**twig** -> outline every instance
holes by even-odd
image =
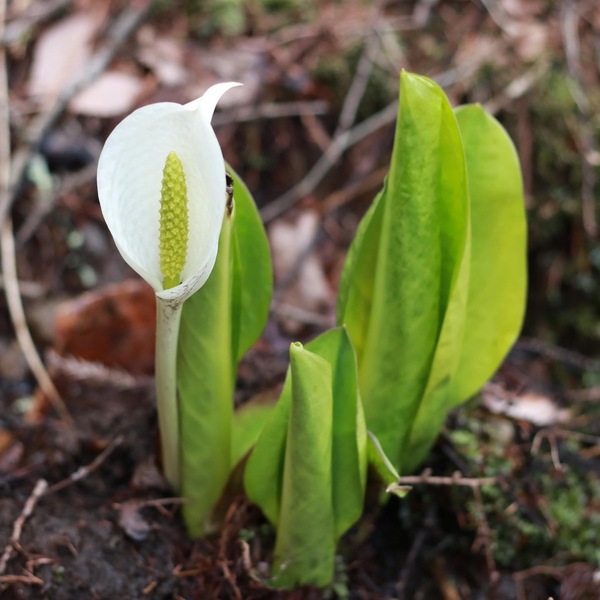
[[[399,102],[394,101],[384,109],[363,121],[358,125],[334,138],[327,150],[315,164],[301,181],[281,196],[264,207],[261,211],[261,216],[264,222],[268,223],[282,214],[290,208],[303,197],[313,192],[327,174],[346,150],[376,131],[392,123],[396,117]]]
[[[0,585],[20,584],[33,585],[43,585],[44,581],[38,577],[30,573],[24,575],[0,575]]]
[[[112,440],[96,457],[92,462],[85,466],[80,467],[68,477],[50,486],[44,493],[45,496],[55,492],[63,489],[83,479],[101,466],[101,465],[107,458],[123,441],[123,436],[119,435]]]
[[[37,282],[33,281],[27,281],[19,280],[19,286],[20,292],[22,297],[29,298],[39,298],[44,294],[46,290],[45,286]],[[0,289],[5,289],[6,285],[5,284],[6,278],[0,272]]]
[[[43,137],[55,123],[67,107],[72,98],[79,92],[88,86],[104,72],[122,45],[144,20],[150,11],[153,3],[149,2],[142,8],[129,8],[124,10],[108,32],[106,44],[96,52],[79,78],[63,90],[49,111],[40,114],[30,126],[27,136],[27,144],[15,157],[12,168],[11,187],[9,192],[0,196],[0,223],[4,222],[15,199],[21,182],[32,155],[37,149]]]
[[[355,199],[356,197],[374,189],[382,186],[384,179],[388,172],[388,167],[383,167],[369,173],[359,180],[355,181],[344,187],[333,192],[322,201],[323,213],[328,214]]]
[[[414,568],[418,557],[424,544],[426,539],[430,533],[430,529],[427,525],[427,517],[425,520],[425,526],[419,530],[413,541],[404,565],[402,569],[395,588],[396,593],[399,600],[407,600],[406,590],[409,579]]]
[[[26,360],[43,393],[51,402],[62,420],[69,425],[73,425],[73,421],[61,397],[48,374],[37,351],[26,322],[17,275],[15,245],[11,218],[0,219],[0,248],[2,253],[1,260],[5,290],[9,313],[15,330],[15,334]],[[9,188],[11,179],[9,105],[6,56],[4,47],[0,47],[0,207],[10,199]],[[2,37],[5,20],[6,0],[0,0],[0,38]]]
[[[18,547],[24,524],[30,516],[40,498],[53,493],[81,480],[97,469],[123,440],[123,436],[116,436],[103,451],[99,453],[93,461],[86,466],[79,468],[67,478],[49,487],[47,480],[39,479],[14,524],[12,533],[9,541],[0,560],[0,576],[2,576],[16,548]],[[25,582],[30,583],[38,583],[37,579],[33,574],[22,580],[17,576],[12,575],[0,577],[0,584],[5,583]],[[178,499],[169,498],[152,502],[156,505],[160,503],[173,503]]]
[[[424,484],[434,486],[458,486],[469,487],[473,489],[486,485],[493,485],[501,482],[500,478],[496,477],[473,478],[463,477],[459,471],[451,476],[431,476],[428,469],[418,476],[402,476],[394,483],[389,486],[386,491],[392,491],[397,488]]]
[[[35,346],[28,327],[23,307],[16,269],[15,245],[11,219],[5,219],[0,232],[0,246],[2,253],[1,261],[4,278],[5,293],[9,311],[17,339],[27,363],[45,397],[51,402],[60,417],[66,424],[73,426],[74,422],[65,404],[48,373]]]
[[[289,117],[308,115],[321,115],[329,113],[329,106],[327,102],[323,101],[297,101],[293,102],[266,103],[255,106],[241,106],[237,108],[221,112],[215,114],[211,122],[213,126],[218,126],[236,122],[241,122],[252,121],[262,119],[275,119]]]
[[[600,361],[589,358],[579,353],[536,338],[521,337],[515,344],[516,348],[537,354],[542,356],[577,368],[581,370],[600,372]]]
[[[579,389],[565,390],[565,397],[569,400],[576,402],[596,402],[600,401],[600,386],[594,386],[589,388]]]
[[[297,203],[302,198],[312,193],[344,153],[347,150],[370,135],[394,122],[396,118],[398,109],[398,101],[394,101],[385,108],[366,119],[351,129],[342,132],[333,138],[332,143],[303,179],[283,194],[262,208],[260,212],[263,222],[268,223],[281,215]],[[452,68],[437,75],[432,78],[442,87],[450,86],[469,74],[473,70],[473,66]]]
[[[25,39],[33,28],[39,23],[50,18],[54,14],[69,7],[73,2],[73,0],[45,0],[45,2],[37,2],[27,10],[25,14],[17,16],[14,21],[5,26],[5,30],[0,38],[0,44],[5,45],[9,45],[17,43],[21,40]]]
[[[499,579],[499,574],[492,551],[491,542],[492,535],[485,512],[480,486],[474,486],[472,489],[479,512],[478,527],[478,536],[474,544],[483,546],[486,562],[490,576],[491,582],[495,582]]]
[[[532,441],[530,453],[535,456],[539,451],[543,439],[547,439],[549,444],[551,459],[555,470],[560,472],[564,471],[560,458],[556,441],[556,432],[544,429],[537,432]]]
[[[564,43],[567,67],[571,76],[570,87],[571,94],[579,110],[578,120],[579,124],[579,144],[581,148],[582,184],[581,182],[582,213],[583,227],[588,236],[595,238],[598,234],[598,227],[595,202],[596,171],[589,158],[597,152],[590,120],[591,112],[590,101],[585,91],[585,84],[582,80],[581,51],[578,31],[579,17],[576,4],[571,0],[561,3],[561,26]]]
[[[371,75],[375,58],[379,49],[380,42],[376,22],[379,16],[383,2],[380,0],[374,7],[371,15],[369,27],[371,31],[366,41],[356,69],[355,75],[345,98],[334,135],[334,138],[340,135],[351,127],[354,122],[360,103],[365,93],[370,76]]]
[[[25,503],[19,516],[14,523],[12,533],[9,541],[0,560],[0,575],[2,575],[6,569],[8,563],[12,557],[15,548],[19,543],[23,528],[26,521],[32,513],[39,499],[43,496],[47,489],[48,485],[47,481],[43,479],[39,479],[36,483],[33,490]]]
[[[139,389],[153,386],[153,377],[140,375],[136,376],[122,369],[107,366],[101,363],[86,360],[70,356],[63,356],[50,349],[46,354],[47,363],[50,370],[53,374],[59,373],[74,381],[97,385],[109,386],[114,389],[127,390]]]

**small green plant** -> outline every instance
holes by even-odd
[[[191,105],[159,104],[137,110],[120,124],[107,142],[99,167],[99,197],[110,229],[123,256],[157,291],[157,396],[165,475],[175,490],[187,498],[183,513],[190,535],[202,535],[218,527],[217,506],[232,472],[243,469],[245,491],[277,529],[271,585],[288,588],[306,584],[328,586],[334,579],[337,541],[362,515],[368,463],[387,485],[395,482],[399,473],[415,469],[428,453],[449,410],[473,395],[497,368],[520,330],[525,298],[525,219],[519,167],[514,149],[503,128],[478,105],[452,109],[441,88],[427,78],[403,72],[394,150],[386,183],[360,225],[348,255],[339,289],[338,326],[305,345],[295,343],[290,346],[290,365],[281,397],[275,405],[251,405],[232,410],[237,363],[265,327],[271,293],[271,264],[265,234],[252,199],[240,179],[234,175],[233,194],[228,194],[224,162],[209,122],[217,100],[232,84],[220,84]]]

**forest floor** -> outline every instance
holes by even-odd
[[[463,0],[389,2],[273,0],[192,2],[100,0],[2,0],[0,76],[0,209],[2,264],[0,311],[0,597],[8,599],[289,599],[416,600],[597,600],[600,596],[600,308],[600,250],[595,200],[598,196],[600,85],[600,6],[595,0],[566,2]],[[153,383],[154,297],[122,260],[108,234],[99,209],[95,184],[96,161],[105,138],[126,113],[143,104],[167,100],[188,102],[217,81],[240,80],[245,87],[224,101],[213,122],[226,158],[252,190],[267,228],[275,262],[275,292],[269,326],[240,366],[236,403],[282,385],[290,341],[306,341],[334,324],[336,287],[345,254],[361,217],[384,179],[391,150],[399,74],[402,68],[435,78],[454,103],[480,102],[506,125],[522,161],[529,221],[530,291],[524,333],[492,382],[477,397],[451,415],[408,497],[382,505],[369,500],[362,520],[341,540],[335,582],[328,590],[275,591],[267,586],[274,532],[259,510],[240,495],[233,500],[220,533],[199,541],[187,538],[178,510],[182,499],[172,497],[159,471]]]

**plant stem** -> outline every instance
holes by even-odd
[[[178,336],[182,307],[183,303],[179,300],[166,300],[156,297],[157,317],[155,367],[157,407],[162,454],[163,468],[166,479],[177,493],[180,489],[179,410],[177,396],[176,368]]]

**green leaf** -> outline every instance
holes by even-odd
[[[400,476],[394,466],[384,452],[379,441],[373,433],[368,431],[368,462],[382,482],[386,484],[386,487],[396,484],[399,480]]]
[[[366,429],[358,395],[355,355],[345,329],[337,328],[322,335],[305,347],[293,343],[290,350],[290,367],[281,397],[259,438],[246,466],[245,485],[249,498],[259,505],[267,517],[277,528],[273,584],[282,587],[292,587],[301,584],[327,585],[333,577],[337,539],[361,516],[366,476]]]
[[[246,352],[260,336],[267,322],[272,295],[273,277],[269,243],[258,210],[246,185],[233,170],[228,168],[233,180],[235,208],[235,225],[233,229],[232,242],[233,277],[232,288],[233,357],[236,365]]]
[[[525,207],[519,159],[512,142],[502,126],[479,105],[468,105],[455,110],[465,149],[471,206],[472,241],[471,270],[464,338],[460,355],[459,366],[453,385],[452,403],[457,404],[476,393],[494,373],[514,343],[521,329],[525,308],[527,277],[526,253],[527,249]]]
[[[341,327],[329,331],[307,344],[306,349],[327,360],[332,369],[333,401],[332,442],[332,483],[333,507],[335,518],[335,536],[336,540],[359,519],[362,513],[366,474],[367,441],[365,420],[358,393],[357,370],[355,353],[345,328]]]
[[[183,307],[178,346],[177,379],[179,402],[181,445],[182,494],[188,500],[183,506],[184,519],[191,536],[198,536],[213,530],[216,525],[211,518],[212,511],[222,492],[233,465],[232,451],[240,445],[232,439],[233,395],[238,361],[251,344],[259,337],[266,322],[272,289],[271,264],[266,235],[252,198],[239,178],[234,173],[234,208],[231,216],[226,216],[220,236],[218,256],[212,273],[204,287],[186,301]]]
[[[454,314],[454,331],[448,332],[445,321],[428,387],[413,426],[406,454],[405,470],[412,470],[422,461],[433,444],[449,410],[475,393],[493,374],[514,342],[521,327],[525,305],[526,283],[526,224],[519,162],[512,143],[503,128],[479,106],[472,105],[455,110],[465,149],[471,210],[471,250],[464,265],[468,267],[469,274],[453,294],[448,314]],[[452,361],[455,369],[447,377],[442,369]],[[459,325],[464,332],[457,336]]]
[[[217,524],[212,521],[211,513],[227,481],[232,465],[231,451],[232,446],[231,435],[233,407],[232,339],[230,245],[232,219],[226,216],[220,238],[218,258],[207,284],[184,303],[178,343],[177,384],[179,400],[181,454],[181,493],[188,500],[181,509],[189,534],[194,537],[213,531]]]
[[[461,265],[469,246],[469,210],[464,155],[456,119],[442,89],[429,79],[403,72],[394,147],[389,175],[382,191],[350,249],[340,286],[339,323],[345,323],[357,352],[360,390],[368,427],[377,437],[393,464],[400,468],[413,421],[427,387],[443,324],[455,320],[455,315],[447,315],[451,296],[457,285],[465,285],[459,277]],[[452,359],[448,364],[438,365],[442,379],[450,375],[454,364]],[[461,329],[456,322],[449,330]]]
[[[297,342],[290,347],[290,363],[292,398],[289,407],[289,428],[286,444],[282,482],[281,505],[275,550],[275,586],[292,587],[309,583],[319,586],[327,585],[333,578],[335,553],[334,514],[332,507],[332,444],[333,406],[331,366],[326,360],[305,349]]]
[[[276,396],[271,397],[260,394],[242,405],[234,412],[233,429],[232,442],[233,440],[232,455],[232,462],[235,466],[247,453],[255,444],[265,424],[275,409]]]

